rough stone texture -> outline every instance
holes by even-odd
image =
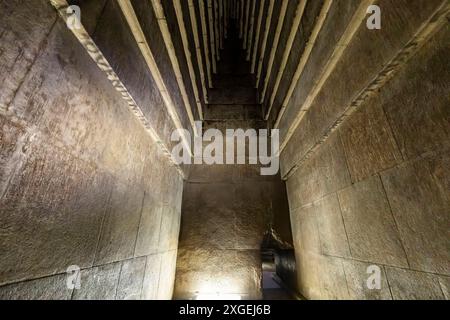
[[[304,101],[308,93],[317,80],[319,73],[324,66],[323,62],[329,58],[334,48],[351,18],[360,1],[356,0],[348,1],[333,1],[329,12],[323,26],[322,30],[318,36],[318,39],[314,47],[309,61],[306,65],[301,77],[297,84],[288,106],[287,113],[293,106],[297,106]],[[275,104],[274,109],[269,120],[272,125],[276,120],[281,104]],[[309,39],[311,30],[309,33],[300,35],[305,39]],[[282,84],[288,87],[292,84],[283,79]],[[303,28],[312,28],[313,24],[308,25],[303,22]],[[294,46],[303,44],[296,39]],[[289,60],[296,60],[294,54]],[[317,16],[314,16],[309,19],[314,21]],[[309,4],[315,6],[319,2],[315,0],[315,4]],[[297,67],[296,63],[293,67],[294,71]],[[281,100],[280,95],[276,98]],[[289,112],[288,118],[292,116]],[[287,68],[286,73],[290,72]],[[294,47],[293,52],[297,49]]]
[[[137,231],[139,227],[139,223],[142,210],[143,192],[133,186],[123,185],[117,184],[111,195],[110,200],[109,214],[104,219],[102,225],[102,230],[99,242],[95,261],[95,265],[100,265],[127,259],[133,257]]]
[[[362,84],[370,72],[375,71],[376,61],[382,61],[402,47],[441,1],[417,4],[394,16],[396,4],[386,1],[394,9],[384,18],[388,24],[396,22],[397,26],[389,27],[389,35],[382,32],[370,34],[361,28],[303,120],[282,155],[282,174],[287,174],[296,163],[299,168],[287,179],[287,184],[298,267],[299,289],[307,298],[318,299],[329,297],[323,290],[324,284],[333,287],[342,283],[342,276],[346,279],[348,293],[337,291],[339,298],[366,299],[441,299],[448,296],[449,255],[448,242],[449,183],[448,130],[448,95],[444,94],[449,76],[447,69],[441,67],[447,64],[446,52],[449,29],[447,25],[430,38],[418,52],[370,100],[366,101],[335,131],[324,137],[322,130],[338,119],[337,110],[345,106],[347,97],[353,99],[359,92],[349,87]],[[322,173],[325,161],[320,161],[330,148],[330,140],[338,140],[340,135],[345,157],[341,168],[348,167],[353,185],[348,178],[328,189]],[[382,291],[369,291],[365,285],[368,275],[366,271],[369,265],[378,265],[382,271]],[[332,244],[345,243],[341,228],[347,233],[350,252],[345,255],[324,245],[322,241],[340,236],[341,241],[333,240]],[[330,266],[330,256],[342,257],[343,269],[333,267],[334,277],[328,277],[316,272]],[[309,82],[300,82],[302,87],[297,89],[294,95],[297,107],[307,94]],[[322,224],[319,212],[336,213],[342,210],[344,225],[336,216]],[[319,66],[308,63],[305,76],[314,76]],[[304,160],[297,162],[319,141],[319,147]],[[316,50],[325,39],[321,39],[313,51],[311,62],[318,58]],[[334,33],[325,27],[321,36]],[[365,42],[370,38],[379,44]],[[339,155],[336,148],[331,154]],[[361,68],[362,72],[355,72],[356,68]],[[291,120],[288,112],[285,120]],[[370,64],[365,59],[370,56]]]
[[[448,227],[450,223],[450,199],[448,191],[442,184],[438,183],[430,172],[439,172],[443,166],[448,166],[450,155],[446,153],[442,158],[443,162],[433,167],[433,160],[425,159],[403,165],[385,172],[382,177],[393,213],[412,269],[450,275],[450,251],[448,245]]]
[[[81,286],[79,290],[74,290],[73,297],[74,300],[114,300],[118,285],[121,267],[121,263],[116,263],[84,270],[81,271]]]
[[[171,62],[154,12],[151,3],[146,1],[133,0],[132,3],[134,10],[138,18],[145,36],[150,47],[160,72],[163,76],[165,86],[170,94],[177,112],[179,114],[183,127],[189,130],[191,130],[188,116],[186,110]],[[118,4],[112,1],[111,6],[116,7],[115,10],[118,10]]]
[[[151,255],[147,257],[145,273],[142,292],[142,300],[156,300],[158,296],[158,292],[159,280],[161,269],[161,254],[154,254],[156,255]]]
[[[23,81],[28,69],[32,66],[42,47],[56,20],[56,16],[50,5],[42,5],[43,1],[38,1],[38,5],[30,2],[24,3],[18,0],[12,1],[2,1],[0,4],[0,21],[2,21],[0,28],[0,82],[2,86],[0,93],[0,104],[1,108],[5,108],[10,104],[16,93],[16,89]],[[27,16],[33,16],[37,19],[26,19]],[[16,10],[19,5],[22,10]]]
[[[315,204],[316,218],[317,227],[319,234],[321,246],[321,250],[323,254],[327,255],[345,257],[350,257],[350,250],[342,215],[339,204],[337,194],[332,194],[332,195],[325,197]]]
[[[162,219],[163,207],[158,205],[154,201],[150,196],[146,196],[144,202],[138,234],[136,242],[135,255],[138,256],[143,256],[151,254],[157,252],[159,247],[160,231]]]
[[[246,165],[193,165],[183,195],[182,219],[175,286],[175,299],[192,299],[200,293],[205,294],[228,293],[239,294],[244,299],[258,299],[262,297],[261,282],[262,268],[261,249],[265,235],[269,233],[288,246],[292,243],[285,187],[279,176],[260,176],[260,165],[249,165],[248,145],[246,141]],[[228,129],[263,129],[265,125],[257,111],[261,106],[255,105],[256,94],[253,86],[243,83],[251,78],[248,74],[249,67],[247,62],[243,61],[244,52],[239,49],[236,39],[231,37],[222,52],[219,72],[215,79],[226,78],[219,84],[220,88],[210,90],[210,103],[207,107],[206,116],[208,120],[203,124],[203,132],[209,129],[216,129],[223,133]],[[238,86],[229,79],[243,74],[242,86]],[[220,155],[225,154],[224,150],[219,150]]]
[[[386,272],[382,266],[377,266],[381,269],[380,289],[369,289],[367,285],[368,277],[373,274],[368,272],[368,268],[374,265],[367,263],[365,263],[353,260],[343,260],[343,264],[349,292],[349,298],[357,300],[391,300],[392,298],[386,276]]]
[[[374,32],[366,27],[365,23],[362,23],[342,57],[310,107],[310,112],[318,114],[313,118],[311,127],[303,126],[303,121],[297,128],[294,139],[295,143],[290,143],[289,149],[290,156],[298,160],[302,159],[310,148],[307,144],[311,141],[316,144],[333,124],[342,116],[358,94],[366,88],[381,71],[383,67],[403,49],[415,34],[423,23],[427,21],[442,2],[438,0],[411,3],[406,0],[383,0],[377,5],[390,8],[383,16],[383,28]],[[280,139],[283,141],[288,129],[305,100],[297,102],[288,109],[280,126]],[[307,135],[311,138],[304,141],[299,136]],[[287,167],[283,172],[288,172],[291,167]],[[305,131],[302,135],[301,131]]]
[[[391,126],[400,149],[405,159],[412,159],[421,154],[436,150],[445,149],[450,146],[450,98],[448,94],[448,80],[450,76],[450,63],[448,57],[448,38],[450,34],[450,29],[448,25],[427,43],[425,47],[410,63],[405,70],[398,75],[382,94],[383,107],[386,111],[387,117]]]
[[[146,264],[146,258],[144,257],[131,260],[123,261],[121,268],[119,280],[115,299],[119,300],[139,300],[141,297]]]
[[[439,283],[440,283],[443,294],[446,300],[450,300],[450,277],[439,277]]]
[[[373,99],[366,107],[356,114],[341,128],[340,132],[350,172],[354,182],[360,181],[373,174],[394,166],[402,162],[402,157],[399,151],[389,126],[378,99]]]
[[[388,267],[387,266],[386,271],[393,298],[397,300],[443,300],[444,296],[439,282],[439,278],[435,275],[407,270]]]
[[[339,192],[339,199],[346,228],[352,257],[366,261],[371,261],[383,264],[404,267],[408,266],[405,254],[399,235],[398,230],[387,200],[379,177],[375,176]]]
[[[243,299],[261,299],[261,263],[259,250],[231,250],[209,249],[179,249],[176,280],[175,297],[181,299],[187,299],[194,298],[198,293],[207,294],[215,294],[218,292],[225,294],[240,294]]]
[[[67,280],[66,275],[57,275],[18,283],[0,287],[0,299],[3,300],[71,300],[72,290],[67,288]]]
[[[345,275],[341,259],[333,257],[329,257],[309,252],[304,252],[301,250],[296,250],[297,257],[299,289],[302,294],[309,299],[320,300],[347,299],[349,298]]]
[[[175,270],[175,258],[163,251],[176,249],[177,244],[183,182],[178,173],[130,110],[127,104],[69,30],[48,1],[33,1],[33,6],[17,1],[1,2],[0,69],[10,76],[0,84],[0,229],[0,291],[8,297],[32,299],[66,299],[71,297],[59,288],[68,266],[77,265],[82,268],[82,289],[73,293],[76,299],[113,299],[117,298],[140,297],[139,284],[143,280],[142,260],[126,260],[134,257],[139,229],[139,255],[149,255],[159,243],[154,243],[152,232],[156,225],[167,233],[160,251],[167,270],[160,285],[161,297],[170,300]],[[144,114],[156,116],[150,122],[161,137],[169,137],[173,127],[156,97],[156,90],[147,69],[139,69],[137,73],[130,75],[130,61],[143,61],[134,43],[125,41],[110,55],[112,67],[122,76],[134,98],[145,106]],[[100,2],[94,5],[86,1],[81,4],[88,30],[92,32],[98,27],[96,19],[106,19],[100,12]],[[117,23],[109,27],[109,33],[98,33],[98,41],[105,50],[112,44],[103,37],[109,34],[123,35],[123,24]],[[149,210],[170,203],[165,219],[154,222],[148,220]],[[152,201],[143,206],[144,194]],[[137,76],[142,82],[135,80],[124,75]]]
[[[294,209],[301,205],[305,205],[320,199],[325,195],[335,192],[351,184],[350,175],[348,171],[346,161],[341,142],[338,136],[335,135],[326,142],[325,146],[297,171],[294,176],[289,179],[287,183],[287,187],[290,194],[289,200],[291,209]]]

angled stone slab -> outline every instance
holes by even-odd
[[[430,274],[403,269],[394,268],[390,267],[386,267],[386,271],[389,284],[394,300],[443,300],[444,296],[440,285],[438,276]]]
[[[338,194],[344,220],[345,227],[347,231],[352,257],[360,260],[389,265],[404,267],[408,267],[408,264],[397,227],[394,219],[379,176],[374,176],[339,192]]]

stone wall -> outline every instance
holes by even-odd
[[[448,237],[450,203],[448,177],[449,173],[450,119],[448,84],[450,79],[448,53],[449,48],[448,3],[440,1],[378,1],[383,13],[381,30],[368,30],[363,22],[359,28],[297,127],[282,153],[282,171],[287,185],[297,263],[299,287],[302,294],[309,299],[449,299],[450,255]],[[330,27],[326,22],[310,59],[292,101],[280,126],[282,137],[286,137],[295,117],[319,78],[326,63],[318,64],[314,61],[327,61],[332,49],[330,45],[345,26]],[[369,290],[366,284],[368,277],[367,268],[372,265],[379,266],[381,273],[381,290]],[[332,12],[339,10],[355,10],[351,6],[332,8]],[[351,14],[341,14],[350,20]]]
[[[168,157],[151,137],[139,118],[130,110],[129,105],[91,58],[48,1],[0,1],[0,292],[1,299],[171,299],[173,289],[178,242],[183,181],[179,171],[171,165]],[[83,24],[126,87],[162,140],[167,142],[173,129],[152,78],[137,47],[113,1],[79,1],[83,11]],[[73,264],[81,267],[81,289],[68,290],[66,269]]]
[[[258,165],[193,165],[189,178],[185,184],[183,196],[182,220],[174,297],[178,299],[193,299],[199,294],[238,294],[243,299],[262,299],[261,284],[262,274],[261,248],[265,234],[272,231],[285,241],[291,240],[290,232],[286,232],[284,222],[280,217],[289,217],[284,183],[279,176],[261,176]],[[208,121],[204,129],[215,128],[231,129],[236,128],[258,128],[263,125],[263,121],[247,120],[235,120],[223,122]]]

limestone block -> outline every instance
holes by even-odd
[[[156,300],[158,291],[159,282],[161,267],[161,258],[162,258],[161,254],[155,254],[153,255],[147,256],[147,260],[146,264],[145,273],[142,292],[142,300]]]
[[[234,222],[235,226],[236,239],[235,248],[251,250],[250,249],[260,250],[264,234],[272,220],[274,201],[274,196],[276,192],[273,188],[273,182],[243,182],[236,185],[234,191],[233,211],[235,212],[235,218]]]
[[[178,247],[178,242],[180,230],[181,215],[181,211],[177,211],[172,207],[163,207],[161,214],[161,228],[159,242],[159,252],[163,251],[176,250]]]
[[[311,2],[307,2],[303,13],[302,20],[298,29],[293,45],[289,51],[289,56],[279,87],[278,92],[275,98],[273,108],[273,113],[269,120],[272,124],[278,115],[279,110],[283,104],[289,89],[293,81],[293,77],[296,71],[301,58],[304,52],[306,44],[315,25],[317,17],[323,5],[324,1],[313,1]],[[284,51],[286,47],[281,39],[275,60],[275,64],[272,73],[272,79],[275,78],[279,69],[279,63],[282,59],[281,55]],[[291,14],[297,13],[296,12],[299,1],[289,1],[288,15],[286,18]],[[287,35],[292,27],[292,21],[290,24],[286,19],[284,29],[289,28],[289,30],[284,30],[282,33],[282,37]],[[310,83],[298,82],[294,95],[297,91],[309,86]],[[341,16],[335,22],[333,29],[334,33],[338,32],[336,24],[340,24],[345,17]],[[269,89],[268,93],[269,99],[272,94],[272,89]],[[327,42],[331,42],[329,39]]]
[[[255,90],[243,87],[236,87],[238,88],[233,88],[211,89],[209,91],[209,102],[212,104],[216,104],[251,105],[256,105],[255,94]]]
[[[261,270],[262,266],[259,250],[229,250],[207,249],[179,249],[177,265],[177,278],[175,282],[175,298],[180,299],[194,298],[198,294],[216,294],[217,292],[235,294],[240,294],[243,299],[257,299],[261,298]]]
[[[72,290],[67,288],[67,279],[65,274],[63,274],[17,283],[16,283],[0,287],[0,299],[3,300],[71,300]]]
[[[20,159],[20,152],[17,152],[23,144],[25,139],[24,138],[25,130],[20,126],[11,122],[4,117],[0,116],[0,184],[0,195],[2,195],[6,187],[7,189],[7,182],[15,167]]]
[[[95,1],[89,0],[68,0],[68,5],[78,5],[81,10],[81,22],[86,30],[87,30],[89,34],[93,34],[96,28],[99,18],[100,18],[107,0],[93,0]]]
[[[315,208],[312,204],[311,206],[304,207],[297,210],[292,213],[293,218],[292,222],[294,233],[295,247],[302,250],[302,252],[306,252],[310,253],[321,254],[321,244],[319,236],[319,231],[317,225],[317,220]]]
[[[74,290],[73,296],[73,300],[113,300],[116,298],[115,294],[117,289],[121,266],[121,262],[83,270],[81,272],[81,288],[78,290]]]
[[[329,59],[335,46],[342,35],[360,2],[357,0],[351,0],[349,1],[334,1],[331,6],[321,31],[319,34],[311,55],[309,60],[305,67],[301,77],[295,89],[287,109],[285,117],[282,120],[280,127],[284,135],[287,126],[292,120],[292,118],[297,110],[297,107],[303,104],[308,94],[316,82],[323,69],[324,65],[323,61]],[[308,39],[310,33],[308,33]]]
[[[102,226],[102,230],[97,250],[95,264],[98,265],[122,260],[132,258],[134,254],[135,244],[141,215],[143,199],[144,194],[142,190],[139,186],[131,186],[118,183],[112,192],[108,207]]]
[[[161,254],[161,269],[158,288],[157,295],[157,300],[171,300],[173,295],[174,286],[175,280],[175,276],[177,260],[177,250],[175,249]]]
[[[341,141],[338,135],[334,134],[323,144],[317,154],[317,165],[319,170],[320,176],[319,178],[322,179],[325,186],[324,194],[321,195],[332,193],[350,185],[351,181]]]
[[[340,300],[349,298],[349,294],[347,288],[345,274],[341,259],[333,257],[329,257],[314,253],[301,250],[296,250],[296,258],[298,266],[297,268],[299,285],[300,292],[307,298],[313,300]]]
[[[401,151],[405,158],[412,159],[421,154],[429,151],[440,150],[450,145],[450,107],[450,99],[448,93],[448,81],[450,77],[450,63],[448,57],[448,39],[450,32],[448,26],[434,36],[393,80],[382,92],[383,105]]]
[[[386,271],[393,298],[396,300],[443,300],[444,296],[437,276],[436,275],[396,268],[386,267]]]
[[[439,282],[443,293],[446,300],[450,300],[450,278],[448,277],[439,277]]]
[[[146,263],[146,257],[141,257],[135,259],[123,261],[121,267],[119,281],[117,289],[116,298],[118,300],[138,300],[141,298],[141,294],[145,271]]]
[[[391,300],[392,298],[386,276],[385,271],[383,266],[379,266],[381,273],[380,289],[374,288],[375,289],[370,289],[367,284],[368,279],[374,273],[368,273],[368,268],[373,264],[344,259],[343,262],[350,298],[356,300]]]
[[[338,199],[337,194],[332,194],[315,203],[314,207],[316,218],[316,223],[319,235],[321,247],[321,252],[326,255],[345,257],[350,257],[350,253],[349,246]]]
[[[442,173],[448,171],[449,156],[446,154],[436,159],[425,159],[414,162],[406,163],[383,173],[382,177],[390,204],[399,229],[400,235],[406,251],[411,268],[418,270],[450,275],[450,252],[448,246],[448,234],[450,202],[448,191],[445,187],[444,180],[438,180],[430,173],[434,173],[438,177],[443,178]]]
[[[56,148],[43,141],[41,137],[35,136],[33,140],[23,147],[24,159],[12,177],[0,204],[2,234],[0,238],[2,257],[0,261],[0,283],[41,277],[60,272],[64,272],[69,265],[77,265],[83,268],[92,266],[101,223],[105,212],[112,183],[109,176],[97,168],[71,156],[67,151]]]
[[[440,0],[412,3],[406,0],[384,0],[379,3],[379,7],[392,8],[384,12],[382,29],[375,32],[369,29],[362,23],[341,58],[311,105],[310,109],[320,109],[321,116],[316,118],[318,122],[313,127],[318,128],[312,133],[314,144],[322,140],[328,129],[338,122],[355,98],[358,93],[366,89],[376,76],[382,71],[382,67],[394,58],[403,49],[416,33],[423,23],[429,19],[442,2]],[[303,102],[294,105],[291,116],[286,113],[285,118],[287,123],[280,128],[289,128],[296,117]],[[296,145],[292,148],[297,148],[300,152],[309,149],[301,145]],[[295,130],[303,130],[303,122]],[[301,152],[296,158],[302,158],[303,154]],[[281,132],[282,141],[285,133]]]
[[[163,206],[159,205],[156,200],[146,194],[142,210],[136,244],[135,256],[144,256],[156,253],[159,249],[159,242],[161,230],[162,216],[164,210]]]
[[[362,260],[377,263],[403,267],[407,267],[408,265],[405,254],[395,222],[380,179],[378,176],[374,176],[339,192],[339,199],[350,246],[352,257]]]
[[[186,184],[183,204],[182,223],[182,228],[180,236],[180,245],[183,247],[210,246],[223,249],[230,249],[235,247],[235,212],[233,206],[235,193],[233,184]]]
[[[179,115],[184,128],[189,128],[190,125],[185,107],[175,75],[164,40],[161,33],[154,11],[150,2],[133,0],[132,4],[142,29],[157,65],[161,75],[163,76],[164,83],[172,99],[177,112]],[[115,13],[119,11],[118,4],[111,3],[111,10]],[[109,19],[105,19],[105,24],[109,26]]]
[[[3,1],[0,5],[0,19],[2,23],[0,30],[1,37],[0,44],[0,85],[0,106],[8,106],[14,98],[18,88],[27,74],[35,59],[41,51],[44,46],[44,41],[51,29],[57,18],[56,14],[49,2],[42,0],[24,3],[21,1],[15,0],[13,1]]]
[[[304,205],[309,204],[321,198],[325,193],[326,186],[323,179],[320,179],[319,167],[317,166],[318,162],[315,158],[311,158],[295,172],[295,174],[288,179],[286,183],[290,210],[294,210]]]
[[[371,100],[367,106],[352,116],[340,129],[340,134],[345,151],[347,161],[352,178],[354,182],[360,181],[367,177],[383,170],[394,166],[402,161],[402,157],[399,151],[384,113],[378,98]]]
[[[318,299],[321,297],[320,288],[320,273],[316,271],[318,271],[318,267],[319,263],[318,261],[319,255],[306,252],[296,247],[295,254],[296,254],[297,272],[297,277],[299,292],[308,299]]]

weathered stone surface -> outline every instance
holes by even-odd
[[[380,289],[369,289],[367,285],[368,280],[372,273],[368,273],[368,269],[372,264],[351,260],[344,259],[343,263],[350,299],[361,300],[391,300],[392,298],[383,265],[379,267],[381,271],[381,277],[380,281],[381,287]]]
[[[293,176],[288,179],[287,184],[289,200],[291,210],[299,206],[311,203],[322,198],[323,196],[340,190],[351,184],[350,175],[348,171],[345,157],[339,136],[335,134],[323,146],[318,153],[304,162],[301,167],[297,170]]]
[[[96,29],[98,21],[102,14],[106,4],[107,0],[68,0],[68,5],[78,5],[81,10],[81,22],[86,30],[87,30],[89,34],[93,34]]]
[[[177,260],[177,249],[166,252],[160,255],[162,260],[161,265],[161,269],[157,294],[157,300],[171,300],[173,295],[175,279],[176,268]]]
[[[81,266],[88,287],[96,286],[95,281],[105,282],[100,289],[84,288],[75,294],[75,298],[99,298],[114,299],[119,276],[117,268],[109,265],[91,269],[98,248],[96,263],[101,264],[133,257],[145,190],[160,204],[167,202],[180,217],[183,182],[175,169],[167,164],[167,160],[155,143],[104,74],[95,64],[48,1],[41,0],[31,5],[17,1],[1,2],[0,68],[7,77],[0,83],[0,213],[0,227],[3,231],[0,236],[0,284],[42,278],[12,285],[10,294],[26,298],[62,299],[67,297],[57,290],[60,281],[48,276],[65,271],[69,265]],[[102,49],[116,59],[110,62],[136,100],[144,107],[143,111],[161,137],[170,137],[173,127],[160,99],[155,85],[148,81],[148,69],[129,65],[130,61],[143,61],[135,42],[126,42],[112,50],[107,35],[122,35],[123,19],[121,15],[105,33],[103,24],[96,34]],[[93,32],[99,19],[104,21],[111,11],[110,5],[103,13],[103,1],[81,1],[82,19],[89,32]],[[128,269],[124,263],[121,299],[133,294],[132,279],[126,275]],[[171,242],[166,247],[176,247],[178,227],[171,220],[166,223],[169,227]],[[151,241],[151,236],[143,234],[144,242]],[[158,186],[152,184],[161,175]],[[152,228],[146,224],[143,229]]]
[[[138,186],[132,186],[117,184],[111,195],[109,202],[108,210],[102,224],[102,230],[97,251],[95,263],[97,265],[128,259],[133,257],[135,247],[136,237],[138,231],[140,218],[142,209],[143,193]]]
[[[235,227],[235,213],[233,209],[234,199],[234,190],[235,186],[232,184],[186,184],[185,193],[183,203],[182,228],[180,236],[180,243],[182,247],[211,246],[221,249],[232,249],[235,245],[236,232]]]
[[[234,104],[230,105],[222,104],[210,104],[206,106],[205,115],[205,120],[240,120],[261,119],[261,105],[254,105]]]
[[[73,297],[74,300],[114,300],[119,280],[121,266],[120,262],[84,270],[81,271],[81,288],[78,290],[74,290]]]
[[[159,241],[159,248],[160,252],[177,250],[178,246],[178,242],[180,229],[181,211],[178,211],[172,207],[162,207],[161,227]]]
[[[377,175],[371,178],[354,185],[338,193],[345,225],[348,237],[352,257],[366,261],[402,267],[407,267],[408,264],[395,222],[380,179]]]
[[[315,209],[313,205],[301,208],[291,214],[292,220],[291,222],[293,227],[294,233],[294,244],[297,249],[301,249],[303,253],[304,252],[319,254],[321,254],[321,244],[319,236],[319,232],[317,227],[316,214]]]
[[[203,294],[217,294],[217,292],[225,294],[240,294],[243,299],[259,299],[261,296],[260,288],[262,263],[261,263],[259,250],[243,250],[239,251],[235,250],[197,249],[179,249],[178,253],[177,272],[177,280],[175,283],[175,297],[188,299],[193,298],[200,293]]]
[[[314,136],[307,140],[317,143],[322,139],[329,128],[333,126],[351,104],[357,94],[365,89],[382,70],[382,68],[402,50],[417,32],[421,25],[427,21],[442,2],[438,0],[428,1],[424,3],[419,2],[412,4],[406,0],[395,1],[391,0],[383,0],[377,5],[392,8],[384,13],[383,22],[384,27],[376,32],[368,29],[363,22],[360,26],[341,59],[330,75],[309,109],[319,109],[320,116],[315,118],[317,122],[313,126],[316,130],[310,133]],[[292,109],[288,109],[284,117],[285,121],[280,127],[281,131],[280,135],[282,142],[288,130],[304,102],[296,103]],[[302,158],[307,147],[303,146],[302,139],[298,145],[294,146],[299,153],[295,158]],[[295,130],[305,130],[302,122]]]
[[[163,206],[157,204],[155,200],[151,197],[146,195],[143,206],[142,211],[136,243],[135,256],[144,256],[152,254],[158,252],[159,248],[159,242],[162,223]]]
[[[450,205],[450,197],[442,179],[438,184],[432,173],[448,172],[449,154],[445,155],[437,159],[426,159],[407,163],[383,173],[382,177],[390,204],[399,229],[400,235],[405,248],[409,263],[413,269],[450,275],[450,252],[448,246],[448,233]]]
[[[408,270],[388,267],[386,267],[386,271],[390,288],[394,299],[397,300],[443,300],[444,296],[437,276],[430,274]]]
[[[159,281],[161,269],[161,258],[162,258],[161,254],[155,254],[147,257],[145,273],[142,291],[142,300],[157,300]]]
[[[260,249],[263,239],[264,234],[273,220],[272,217],[275,213],[282,215],[288,211],[273,212],[276,191],[273,186],[275,184],[271,182],[243,182],[236,185],[234,192],[233,209],[235,213],[235,218],[234,222],[235,226],[236,239],[235,248],[248,250],[253,249]]]
[[[386,118],[380,104],[379,99],[375,98],[370,101],[368,106],[353,115],[349,121],[340,129],[340,134],[344,148],[348,165],[353,181],[360,181],[369,176],[394,166],[402,161],[402,157],[399,151]]]
[[[4,300],[71,300],[72,290],[67,288],[67,278],[65,274],[61,275],[57,275],[44,278],[17,283],[0,287],[0,299]]]
[[[101,222],[105,211],[111,183],[109,177],[96,168],[72,157],[68,153],[46,144],[41,138],[35,137],[34,141],[29,143],[22,149],[25,153],[23,162],[16,168],[16,174],[12,177],[3,197],[0,201],[2,235],[0,239],[0,249],[2,253],[0,279],[1,283],[45,276],[59,272],[64,272],[67,267],[74,264],[84,268],[92,265]],[[56,176],[54,172],[62,172]]]
[[[296,258],[298,266],[298,271],[299,291],[307,298],[313,300],[322,300],[349,299],[349,294],[347,289],[346,278],[341,259],[333,257],[329,257],[314,253],[309,252],[305,252],[301,250],[296,250]]]
[[[20,158],[20,154],[18,151],[23,144],[25,139],[24,138],[25,130],[18,125],[11,122],[4,117],[0,115],[0,129],[1,127],[0,136],[0,195],[3,195],[5,188],[7,188],[8,180],[13,172],[16,165]]]
[[[324,66],[323,62],[329,58],[335,46],[342,35],[357,7],[360,1],[355,0],[349,1],[334,1],[331,6],[323,27],[319,35],[309,60],[295,89],[290,102],[288,106],[287,113],[283,120],[281,128],[285,127],[284,123],[291,121],[293,113],[297,107],[305,101],[306,97],[316,82],[318,77]],[[308,35],[301,35],[306,38],[310,38],[310,31]],[[315,15],[310,21],[316,19]],[[274,118],[278,115],[274,113]],[[307,26],[310,28],[313,26]]]
[[[385,89],[381,94],[381,98],[385,101],[383,105],[401,151],[405,158],[411,159],[425,152],[439,150],[450,146],[450,99],[448,93],[448,80],[450,76],[450,63],[448,57],[448,45],[446,40],[450,35],[450,30],[448,26],[443,29],[427,43],[417,56],[413,58],[407,66]]]
[[[190,128],[190,126],[185,104],[184,104],[178,84],[167,49],[163,38],[151,3],[146,1],[133,0],[132,4],[146,39],[159,70],[162,75],[164,75],[164,83],[172,99],[177,112],[182,122],[183,128]],[[118,3],[110,3],[111,10],[120,15]],[[108,25],[109,18],[104,21],[107,27]]]
[[[448,277],[439,277],[439,282],[444,296],[446,300],[450,300],[450,278]]]
[[[273,124],[277,117],[280,109],[283,104],[289,89],[293,81],[293,77],[296,71],[301,58],[304,53],[305,47],[308,42],[312,31],[316,24],[317,18],[324,3],[324,0],[307,2],[303,13],[302,19],[293,44],[289,51],[289,58],[287,62],[273,106],[273,111],[269,118],[269,123]],[[282,59],[281,54],[285,50],[286,46],[281,41],[280,43],[275,60],[275,64],[272,73],[272,82],[275,79],[279,69],[279,63]],[[345,18],[344,14],[338,18],[340,19],[333,20],[333,33],[337,33],[339,26]],[[296,13],[298,1],[289,1],[288,15]],[[292,23],[285,21],[285,25],[284,29],[289,25],[289,30],[282,30],[282,38],[287,36],[292,27]],[[307,87],[309,88],[310,83],[299,81],[295,92]],[[270,85],[267,96],[270,98],[272,94],[272,88]],[[328,43],[332,42],[329,38]],[[340,7],[337,3],[336,6]]]
[[[116,298],[118,300],[139,300],[141,296],[146,264],[146,257],[142,257],[134,259],[123,261],[121,267],[119,281],[117,289]]]
[[[324,193],[325,187],[322,179],[320,179],[316,158],[312,158],[299,168],[292,177],[289,178],[286,183],[290,210],[294,210],[302,206],[310,203],[321,198]]]
[[[0,108],[7,108],[15,96],[19,87],[27,74],[34,61],[45,45],[45,40],[56,20],[56,14],[50,4],[44,0],[24,3],[21,1],[16,0],[12,1],[3,1],[0,5],[0,20],[2,23],[0,26],[0,95]]]
[[[237,87],[237,88],[210,89],[209,94],[209,102],[212,104],[217,104],[224,105],[228,104],[247,105],[255,105],[257,102],[255,98],[255,90],[247,88],[241,88]]]
[[[332,194],[332,195],[325,197],[314,205],[314,207],[316,218],[316,223],[319,235],[321,248],[321,252],[326,255],[345,257],[350,257],[350,251],[349,246],[338,199],[337,194]]]

